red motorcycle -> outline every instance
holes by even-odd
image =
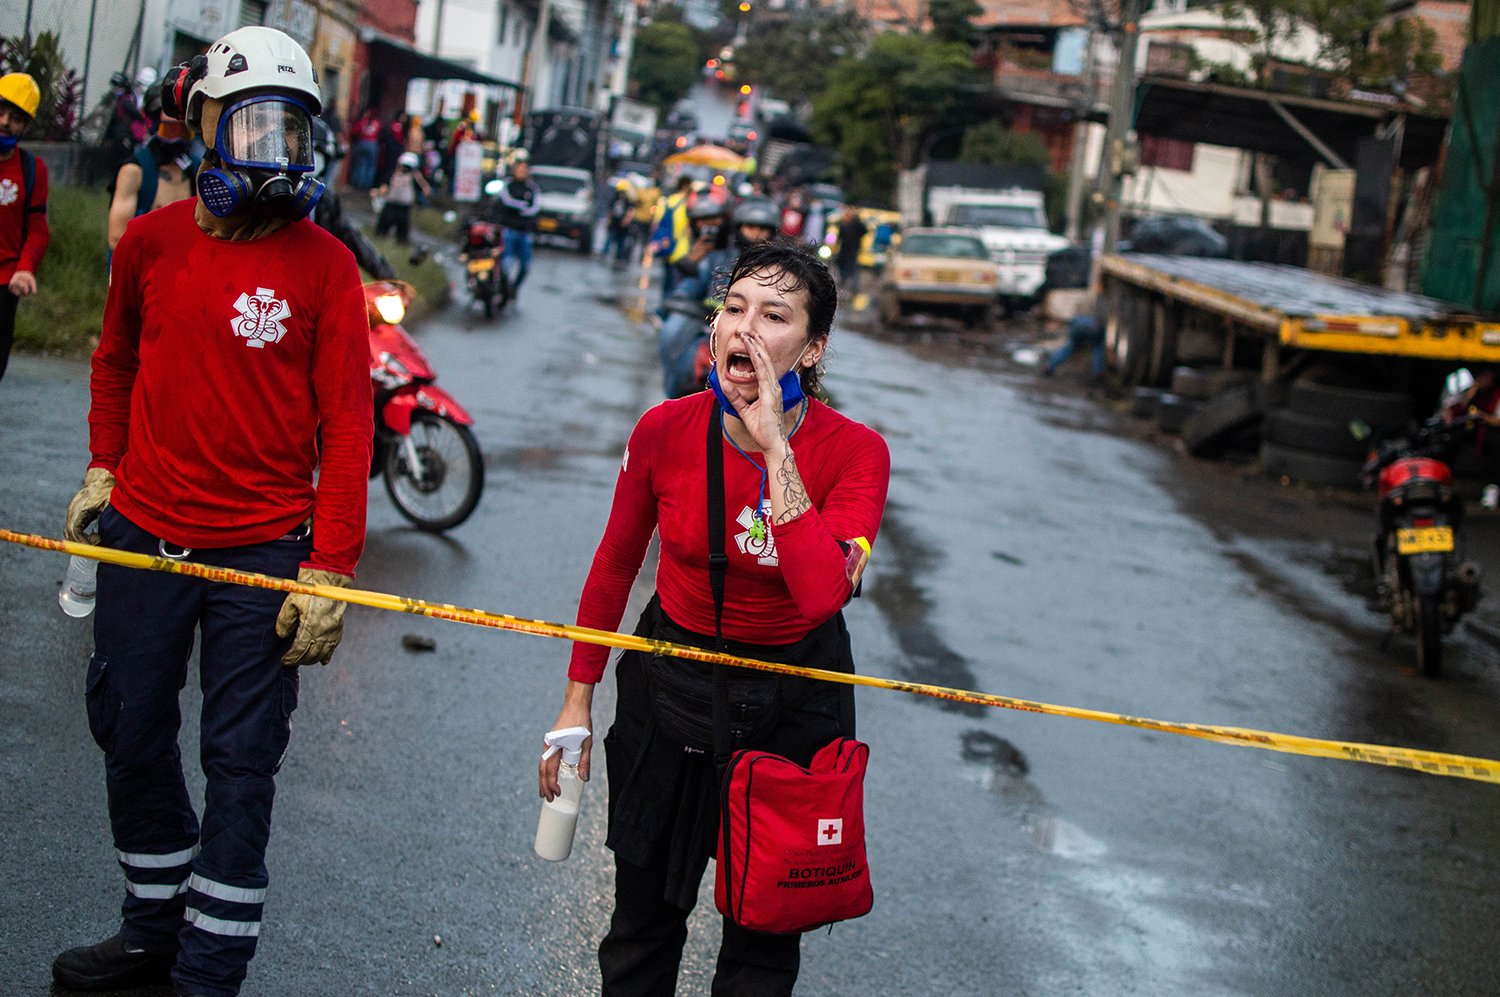
[[[486,319],[490,319],[507,304],[511,296],[510,282],[503,263],[505,238],[503,229],[494,223],[472,218],[465,227],[460,258],[465,264],[467,288],[472,299],[480,302]]]
[[[375,393],[375,445],[370,477],[384,475],[385,489],[401,514],[419,528],[436,533],[457,526],[468,518],[476,507],[485,483],[481,451],[470,427],[474,420],[454,398],[435,384],[436,374],[417,345],[401,326],[412,293],[409,286],[399,282],[382,281],[366,284],[365,293],[370,325],[371,374]]]
[[[1423,673],[1434,678],[1442,672],[1442,636],[1452,630],[1461,616],[1475,607],[1480,594],[1481,569],[1474,562],[1462,559],[1461,532],[1464,505],[1455,488],[1448,462],[1474,430],[1479,418],[1471,415],[1448,421],[1436,417],[1412,431],[1384,441],[1371,451],[1364,467],[1365,483],[1377,487],[1378,530],[1373,544],[1379,608],[1391,616],[1391,634],[1401,632],[1415,637],[1418,664]]]

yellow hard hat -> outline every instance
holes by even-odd
[[[0,78],[0,100],[5,100],[18,107],[30,117],[35,117],[40,101],[40,90],[33,77],[24,73],[9,73]]]

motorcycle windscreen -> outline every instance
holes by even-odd
[[[239,102],[227,108],[219,124],[216,151],[225,162],[237,166],[289,172],[312,172],[316,167],[310,119],[307,110],[300,104],[288,98],[275,96],[261,96]]]

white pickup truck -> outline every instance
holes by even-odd
[[[999,190],[935,185],[927,191],[927,208],[935,224],[976,230],[999,269],[998,295],[1008,309],[1028,307],[1034,303],[1045,279],[1047,259],[1052,253],[1070,245],[1066,238],[1052,233],[1047,228],[1043,195],[1040,191],[1018,188]]]

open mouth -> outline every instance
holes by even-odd
[[[753,376],[754,368],[750,357],[743,353],[731,353],[728,358],[727,369],[732,374],[742,376]]]

